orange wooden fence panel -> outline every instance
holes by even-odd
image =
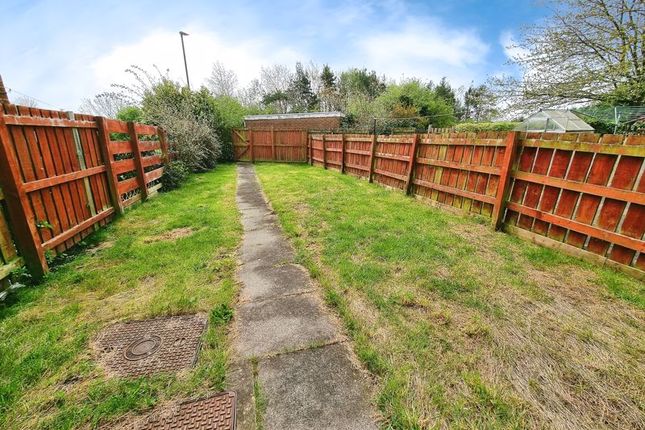
[[[645,233],[645,136],[623,136],[587,134],[574,134],[530,133],[521,135],[516,165],[511,177],[512,184],[508,206],[504,221],[511,228],[520,229],[588,252],[621,264],[645,270],[645,243],[642,238]]]
[[[104,225],[112,219],[115,213],[144,196],[154,194],[159,187],[163,161],[166,155],[164,132],[155,127],[84,115],[4,104],[0,112],[0,184],[4,191],[13,240],[31,271],[38,276],[48,269],[44,253],[49,250],[64,251],[82,240],[98,226]],[[126,133],[130,137],[127,142],[111,140],[110,133]],[[139,187],[131,187],[128,181],[133,178]]]

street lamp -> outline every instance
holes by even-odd
[[[188,36],[189,34],[183,31],[179,32],[181,38],[182,48],[186,74],[187,86],[190,91],[190,86],[188,72],[186,57],[184,42],[184,36]]]

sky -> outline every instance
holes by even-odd
[[[178,81],[186,82],[179,30],[189,33],[185,40],[191,88],[204,84],[216,60],[236,72],[241,86],[259,76],[260,67],[275,64],[294,66],[296,62],[326,64],[338,71],[351,67],[367,68],[396,81],[414,77],[437,82],[444,76],[455,86],[483,83],[491,75],[517,72],[507,62],[511,44],[523,25],[531,24],[545,15],[546,11],[535,0],[385,1],[323,1],[309,0],[291,1],[189,0],[168,2],[147,0],[132,1],[0,0],[0,26],[3,30],[4,43],[0,44],[0,73],[13,101],[24,94],[36,99],[43,108],[77,110],[83,99],[111,89],[111,84],[129,82],[125,69],[134,64],[152,71],[155,66]]]

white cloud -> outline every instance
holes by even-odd
[[[236,72],[241,86],[245,85],[258,75],[261,66],[277,63],[291,65],[305,57],[294,48],[274,43],[268,38],[242,40],[231,43],[213,31],[206,31],[196,26],[187,26],[182,29],[190,34],[184,38],[191,87],[196,88],[203,84],[210,75],[212,66],[215,61],[220,61],[228,68]],[[109,89],[110,84],[123,82],[127,77],[123,70],[133,64],[140,66],[149,71],[154,65],[164,72],[168,70],[171,78],[185,82],[185,73],[179,32],[158,29],[151,32],[138,41],[125,45],[117,46],[95,60],[91,66],[96,83],[97,91]]]
[[[447,28],[437,20],[428,19],[423,21],[411,20],[404,24],[400,29],[373,33],[356,43],[360,56],[367,67],[373,68],[379,73],[384,73],[390,77],[399,78],[403,72],[408,77],[417,77],[436,81],[445,75],[453,84],[464,85],[481,77],[481,71],[490,48],[473,30],[465,29],[456,30]]]
[[[515,37],[511,31],[503,31],[500,35],[499,42],[503,49],[504,53],[509,59],[520,58],[526,55],[528,52],[527,50],[518,46],[518,43]]]

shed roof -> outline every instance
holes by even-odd
[[[540,131],[563,132],[593,132],[594,128],[588,124],[572,112],[567,110],[552,109],[542,110],[531,115],[515,128],[516,130],[525,131]]]
[[[277,114],[255,115],[248,115],[244,117],[244,121],[263,120],[280,120],[299,119],[322,118],[327,118],[346,117],[342,112],[333,111],[335,112],[319,112],[297,113]]]

